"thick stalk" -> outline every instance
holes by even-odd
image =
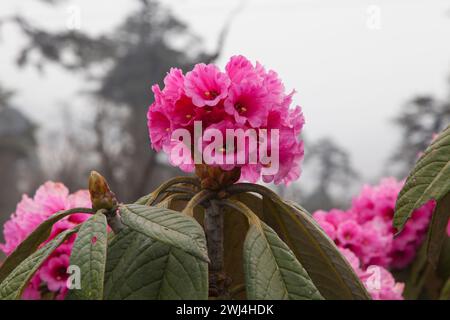
[[[114,234],[118,234],[124,227],[124,226],[116,209],[112,210],[105,210],[103,209],[105,215],[107,219],[107,223],[111,229],[114,233]]]
[[[223,297],[227,295],[227,285],[226,276],[224,272],[224,251],[223,247],[224,231],[224,226],[223,213],[216,201],[212,200],[209,207],[207,207],[205,211],[204,226],[207,242],[208,253],[210,261],[209,270],[209,293],[210,297]]]

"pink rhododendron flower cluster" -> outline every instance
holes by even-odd
[[[91,202],[88,190],[81,190],[70,195],[67,188],[62,183],[46,182],[36,192],[33,198],[23,195],[22,199],[18,204],[16,208],[16,212],[12,214],[10,219],[4,225],[4,235],[5,243],[0,245],[0,249],[7,255],[11,254],[21,242],[27,238],[36,227],[49,217],[59,211],[80,207],[91,208]],[[40,299],[44,293],[50,293],[55,294],[55,299],[63,299],[67,292],[66,281],[68,277],[66,271],[69,264],[69,259],[72,246],[76,236],[75,234],[54,251],[38,270],[30,282],[29,286],[24,290],[23,299]],[[45,241],[47,242],[63,231],[69,229],[86,220],[90,216],[80,213],[78,214],[73,214],[59,221],[53,226],[50,237]]]
[[[298,138],[305,121],[300,106],[289,109],[294,92],[287,94],[283,85],[276,72],[266,70],[257,62],[255,66],[243,56],[233,56],[222,71],[215,65],[198,64],[190,71],[185,74],[179,69],[173,67],[165,78],[163,90],[157,84],[152,87],[155,99],[148,111],[148,126],[152,147],[157,151],[162,150],[169,155],[169,160],[183,170],[189,172],[195,168],[191,154],[179,165],[171,152],[183,142],[173,138],[173,133],[178,129],[185,129],[194,137],[194,124],[201,122],[201,128],[204,133],[209,129],[216,129],[223,132],[227,129],[253,129],[258,133],[266,129],[268,153],[278,152],[279,156],[278,171],[272,174],[264,174],[264,166],[270,166],[271,162],[265,163],[259,153],[256,163],[249,162],[248,153],[252,152],[250,144],[247,140],[243,151],[229,151],[224,143],[223,148],[224,158],[233,158],[232,163],[216,163],[224,170],[231,170],[238,166],[241,170],[241,180],[255,182],[262,177],[263,181],[287,184],[300,176],[300,163],[304,155],[303,142]],[[270,132],[274,129],[279,130],[279,143],[273,145],[269,141]],[[239,152],[246,152],[245,162],[241,163],[235,160]],[[257,138],[258,149],[262,142]],[[198,141],[191,141],[195,146]],[[176,157],[181,156],[176,152]]]
[[[377,294],[372,294],[374,298],[382,298],[392,294],[393,299],[400,290],[400,285],[396,284],[392,277],[386,269],[396,269],[403,268],[412,262],[420,245],[424,239],[435,204],[432,200],[413,212],[412,216],[408,221],[400,234],[394,238],[395,231],[392,224],[396,199],[404,183],[391,178],[385,178],[376,186],[365,185],[360,194],[353,199],[351,208],[345,211],[332,208],[329,212],[317,211],[312,215],[331,239],[335,242],[337,246],[352,253],[353,266],[362,279],[365,278],[364,273],[376,266],[380,267],[382,277],[385,281],[385,292],[391,289],[391,293],[377,291]],[[359,262],[357,267],[355,258]],[[364,270],[361,274],[358,270]]]
[[[340,247],[340,252],[344,255],[364,285],[371,296],[375,300],[404,300],[402,295],[404,288],[404,283],[397,283],[391,273],[386,269],[380,266],[372,265],[364,269],[362,267],[359,258],[349,249]]]

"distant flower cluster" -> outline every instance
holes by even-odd
[[[228,143],[214,141],[215,147],[212,153],[216,161],[212,164],[219,166],[224,170],[231,170],[237,167],[241,169],[241,180],[255,182],[261,178],[264,182],[288,183],[297,179],[300,174],[300,165],[304,152],[303,142],[298,138],[304,124],[304,118],[300,107],[289,109],[294,91],[288,95],[276,72],[266,70],[257,62],[255,66],[243,56],[233,56],[225,67],[225,73],[213,64],[198,64],[185,75],[180,69],[172,68],[165,78],[163,90],[157,84],[152,87],[155,99],[148,111],[148,126],[152,147],[157,151],[163,150],[169,157],[171,163],[188,172],[192,171],[197,163],[188,148],[188,156],[184,155],[183,162],[179,162],[180,153],[173,150],[184,150],[180,144],[186,144],[173,136],[175,132],[183,130],[195,137],[189,142],[197,147],[200,139],[200,153],[204,154],[208,146],[205,142],[211,141],[211,130],[226,135],[231,130],[254,131],[256,136],[248,135],[241,148],[237,147],[231,148]],[[200,123],[201,137],[196,136],[195,125]],[[277,141],[270,135],[276,131]],[[256,161],[251,161],[251,155],[256,155]],[[267,170],[276,165],[276,170]],[[243,161],[238,160],[239,155],[243,157]],[[272,158],[276,153],[277,159]],[[237,145],[243,141],[236,141]]]
[[[58,211],[81,207],[90,208],[91,206],[89,192],[86,190],[81,190],[70,195],[67,188],[62,183],[47,182],[38,189],[32,199],[25,194],[17,206],[16,211],[4,225],[4,235],[5,243],[0,245],[0,249],[7,255],[11,254],[21,242],[27,238],[43,221]],[[38,270],[30,282],[29,286],[24,290],[23,299],[40,299],[46,296],[53,296],[57,299],[63,299],[67,292],[66,282],[68,277],[67,270],[70,254],[76,235],[73,235],[54,251]],[[89,215],[80,213],[81,214],[73,214],[59,221],[53,226],[50,237],[46,240],[46,243],[65,230],[70,229],[86,220]]]
[[[392,225],[395,203],[403,184],[393,178],[385,178],[376,186],[365,185],[360,194],[353,199],[351,208],[345,211],[333,209],[328,212],[318,211],[313,214],[314,218],[350,261],[360,277],[366,284],[368,276],[368,271],[371,275],[376,267],[381,271],[377,274],[381,280],[381,287],[374,289],[368,286],[369,291],[375,299],[390,299],[401,298],[402,284],[397,285],[387,269],[402,269],[411,263],[424,239],[435,204],[431,201],[413,212],[412,216],[400,234],[394,238],[395,231]]]

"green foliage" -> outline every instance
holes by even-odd
[[[0,285],[0,299],[3,300],[19,299],[22,295],[23,291],[31,278],[37,270],[50,254],[71,235],[75,233],[78,228],[67,230],[61,233],[51,241],[24,260],[8,275]]]
[[[105,299],[208,299],[208,266],[206,262],[194,256],[174,247],[148,237],[127,227],[119,233],[111,242],[108,249],[108,256],[105,279]]]
[[[107,224],[106,217],[101,210],[87,220],[81,227],[72,249],[72,253],[70,259],[70,264],[80,267],[81,284],[81,288],[70,290],[69,294],[71,299],[99,300],[103,298],[103,288],[106,259],[107,239]]]
[[[448,278],[441,292],[440,299],[443,300],[450,300],[450,278]]]
[[[450,127],[447,127],[424,152],[409,175],[397,199],[393,225],[400,232],[415,209],[419,208],[429,201],[435,201],[435,208],[429,228],[427,238],[420,250],[411,268],[410,275],[406,282],[405,296],[411,299],[417,298],[423,291],[426,284],[435,281],[434,279],[441,277],[445,280],[448,276],[448,245],[442,250],[446,237],[446,228],[450,215]]]
[[[331,239],[327,236],[308,213],[297,204],[285,202],[272,191],[262,186],[254,186],[250,184],[237,184],[229,189],[233,190],[248,191],[254,190],[262,195],[262,199],[245,192],[246,198],[242,198],[243,202],[250,207],[254,207],[259,210],[258,214],[260,218],[274,230],[293,252],[298,260],[308,273],[317,288],[325,299],[370,299],[369,295],[350,265]]]
[[[266,299],[280,299],[301,300],[305,299],[312,300],[322,299],[322,297],[301,265],[297,260],[292,252],[270,227],[262,222],[259,224],[253,224],[249,230],[244,245],[244,266],[246,278],[247,296],[250,299],[255,299],[259,300]]]
[[[429,230],[428,245],[427,249],[429,258],[432,263],[436,262],[441,245],[444,238],[445,227],[450,216],[450,127],[447,127],[426,150],[418,161],[406,180],[405,184],[399,195],[397,200],[394,221],[394,226],[399,232],[411,216],[413,211],[431,200],[436,201],[436,207]]]
[[[163,208],[143,206],[143,205],[132,204],[130,205],[124,205],[120,206],[120,213],[124,224],[139,232],[145,234],[151,238],[158,240],[169,245],[171,245],[205,261],[209,261],[207,253],[205,236],[202,228],[195,220],[179,212]]]
[[[9,273],[13,270],[24,260],[31,254],[37,250],[38,246],[46,240],[50,236],[51,230],[54,224],[58,221],[73,213],[80,213],[84,212],[88,213],[92,211],[92,210],[84,208],[76,208],[68,210],[59,212],[53,215],[41,224],[21,243],[18,246],[8,257],[0,267],[0,283],[4,280]]]

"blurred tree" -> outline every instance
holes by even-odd
[[[29,40],[18,56],[17,63],[21,66],[32,64],[42,71],[48,62],[55,63],[68,69],[82,72],[95,86],[91,93],[96,111],[92,124],[90,140],[95,140],[94,148],[99,160],[96,169],[103,172],[122,201],[130,201],[157,185],[159,181],[175,174],[180,174],[178,170],[166,165],[150,148],[146,123],[146,111],[152,100],[150,86],[155,83],[161,83],[167,71],[175,66],[187,71],[199,62],[210,63],[219,56],[231,19],[226,23],[219,37],[216,51],[211,53],[205,51],[199,38],[190,31],[187,26],[156,1],[146,0],[139,0],[140,7],[125,18],[124,22],[115,30],[95,37],[75,30],[48,31],[36,26],[21,16],[15,16],[9,19],[19,26]],[[76,172],[72,170],[71,174],[87,176],[85,172]],[[238,11],[233,11],[231,17]],[[34,60],[29,59],[33,54]]]
[[[19,199],[22,192],[32,186],[35,186],[40,172],[39,163],[36,152],[35,127],[24,115],[11,105],[12,91],[6,90],[0,85],[0,182],[1,180],[0,189],[0,225],[14,209],[14,205]]]
[[[434,134],[438,133],[446,127],[450,122],[450,99],[441,101],[429,95],[424,95],[413,98],[404,105],[399,116],[395,119],[395,123],[401,128],[401,141],[395,152],[390,160],[390,172],[400,178],[404,178],[412,168],[418,158],[419,154],[425,150],[432,140]]]
[[[305,207],[312,212],[319,209],[328,210],[336,207],[338,208],[344,205],[343,200],[349,200],[340,197],[340,191],[338,197],[333,195],[333,189],[343,191],[348,190],[349,184],[358,178],[358,173],[353,169],[349,154],[342,148],[338,145],[330,138],[323,138],[309,145],[307,154],[305,152],[305,166],[308,165],[309,170],[311,170],[316,178],[317,183],[310,195],[304,200]]]

